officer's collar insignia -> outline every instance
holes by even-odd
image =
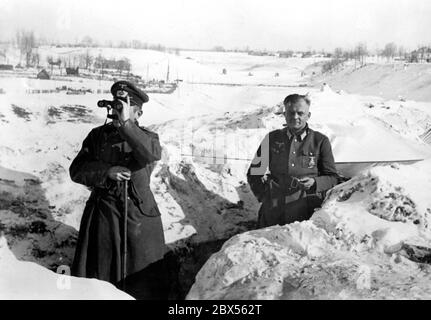
[[[298,134],[293,134],[287,127],[286,129],[286,133],[289,139],[293,137],[291,136],[296,136],[300,141],[304,140],[306,136],[307,136],[309,131],[308,124],[306,124],[305,128]]]

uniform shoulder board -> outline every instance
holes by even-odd
[[[141,126],[140,125],[140,129],[153,136],[159,137],[158,136],[158,134],[156,132],[152,131],[145,127]]]

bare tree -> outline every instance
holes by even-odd
[[[391,43],[386,44],[384,50],[382,51],[382,55],[388,59],[386,60],[392,59],[395,55],[397,51],[397,47],[395,43],[391,42]]]
[[[91,56],[89,50],[86,50],[86,52],[80,55],[79,58],[79,63],[80,67],[84,68],[88,70],[89,68],[92,64],[94,60],[93,56]]]
[[[121,75],[123,71],[127,71],[129,74],[130,68],[131,70],[131,65],[130,61],[127,57],[121,58],[123,59],[118,60],[117,65],[117,71],[120,72],[120,76]]]
[[[341,59],[343,56],[343,49],[339,47],[335,49],[334,52],[334,58],[339,59]]]
[[[60,58],[57,58],[57,59],[55,62],[52,56],[47,56],[47,61],[51,68],[51,76],[53,73],[53,66],[57,66],[61,72],[61,62]]]
[[[84,37],[83,38],[81,42],[82,45],[86,47],[91,47],[95,44],[94,43],[93,39],[89,36],[88,35]]]
[[[347,60],[346,54],[343,50],[343,49],[339,47],[335,49],[333,55],[333,59],[325,64],[324,69],[323,67],[323,72],[331,71],[334,70],[338,71],[340,67],[345,60]]]
[[[40,56],[38,52],[33,52],[31,55],[31,62],[32,66],[37,66],[35,67],[39,66],[40,60]]]
[[[356,61],[358,61],[362,67],[365,63],[365,58],[368,54],[367,46],[366,43],[362,42],[358,44],[357,45],[354,50],[355,64],[356,67]]]
[[[17,31],[16,36],[17,45],[20,50],[21,58],[24,56],[25,58],[26,66],[29,67],[32,61],[32,52],[34,47],[35,49],[36,45],[36,40],[33,31],[26,31],[20,30],[22,31]]]
[[[406,54],[406,51],[404,47],[403,46],[399,46],[398,49],[398,56],[401,58],[405,58]]]
[[[104,64],[105,59],[99,52],[99,54],[95,59],[94,68],[96,68],[100,69],[101,77],[103,80],[104,70]]]

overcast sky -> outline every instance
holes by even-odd
[[[229,48],[250,48],[275,50],[286,49],[304,50],[310,48],[331,50],[336,47],[352,47],[360,41],[366,42],[370,50],[374,49],[392,41],[414,50],[418,44],[431,44],[431,0],[216,0],[158,0],[154,1],[138,0],[37,0],[0,0],[0,40],[12,39],[17,29],[34,30],[36,35],[63,42],[75,42],[87,35],[102,42],[109,40],[113,41],[138,39],[145,42],[185,48],[210,48],[219,45]]]

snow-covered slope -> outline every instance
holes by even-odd
[[[323,75],[315,79],[315,83],[320,83],[325,82],[331,85],[334,89],[338,90],[342,89],[350,93],[355,93],[365,95],[379,96],[386,99],[399,99],[401,98],[410,100],[431,102],[431,66],[428,64],[414,64],[394,63],[388,64],[378,63],[371,63],[359,68],[355,69],[352,65],[348,65],[341,71]]]
[[[374,168],[333,189],[321,210],[317,211],[310,221],[282,226],[277,226],[241,234],[226,242],[221,250],[212,256],[197,275],[196,281],[188,295],[187,299],[417,299],[431,299],[431,201],[427,192],[431,187],[431,160],[409,166],[398,166]]]

